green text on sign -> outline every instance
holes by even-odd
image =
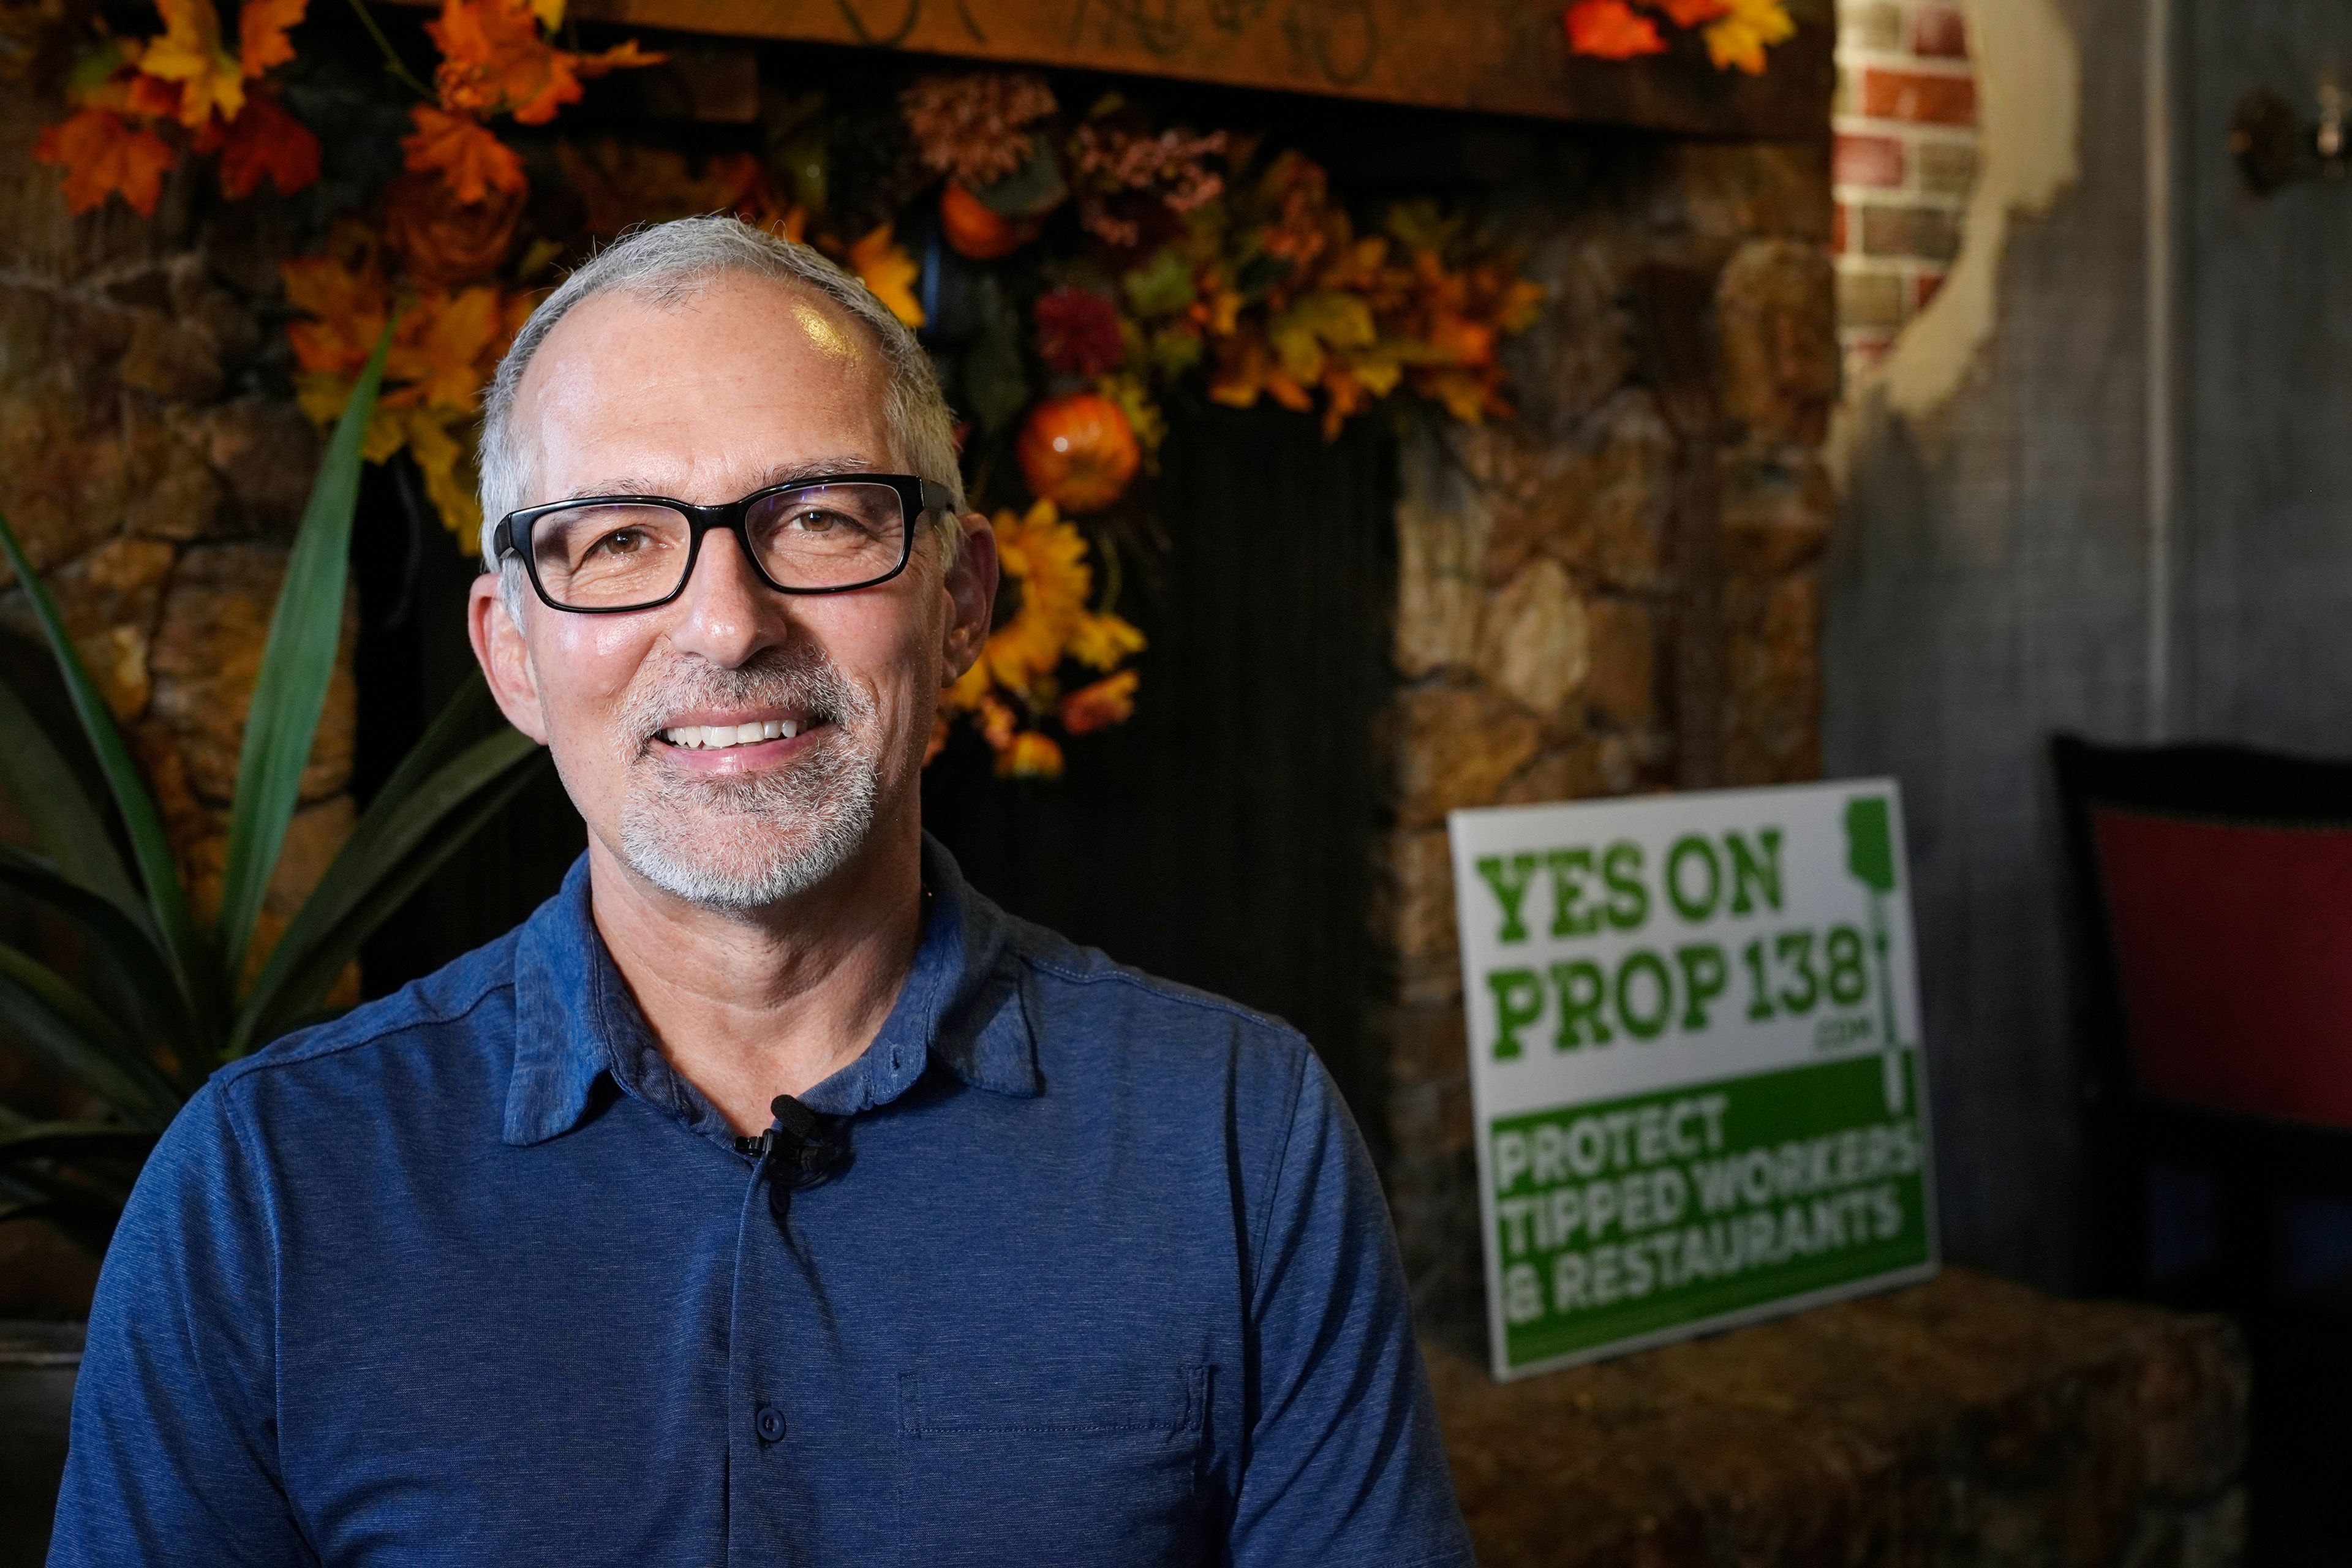
[[[1933,1252],[1926,1209],[1925,1137],[1915,1112],[1890,1117],[1880,1060],[1871,1056],[1810,1065],[1625,1100],[1496,1120],[1488,1131],[1507,1362],[1515,1368],[1928,1263]],[[1904,1051],[1902,1071],[1914,1073],[1916,1053]],[[1916,1108],[1916,1083],[1897,1102]]]

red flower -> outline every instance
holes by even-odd
[[[1090,289],[1064,286],[1039,298],[1034,310],[1039,355],[1051,369],[1090,380],[1119,366],[1126,359],[1126,345],[1118,309],[1109,299]]]
[[[1574,0],[1562,14],[1571,53],[1618,61],[1667,51],[1654,20],[1634,11],[1626,0]]]

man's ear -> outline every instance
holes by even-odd
[[[509,613],[502,591],[502,574],[493,572],[478,574],[471,584],[468,609],[469,639],[491,691],[505,717],[513,726],[543,746],[548,741],[547,728],[524,634]]]
[[[942,687],[952,685],[978,658],[992,627],[994,603],[999,579],[999,563],[992,525],[979,512],[966,512],[957,519],[962,533],[961,545],[943,585],[950,597],[951,611],[943,647],[944,667]]]

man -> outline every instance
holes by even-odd
[[[483,456],[486,574],[471,599],[473,646],[508,718],[550,749],[590,837],[562,892],[516,931],[402,992],[226,1068],[189,1105],[151,1160],[106,1260],[81,1377],[52,1563],[1456,1564],[1468,1563],[1380,1193],[1355,1131],[1305,1042],[1275,1021],[1131,972],[996,910],[920,831],[919,779],[939,693],[974,660],[989,628],[997,567],[986,521],[963,510],[949,418],[921,349],[874,299],[814,253],[725,218],[653,227],[597,257],[553,294],[518,337],[488,398]]]

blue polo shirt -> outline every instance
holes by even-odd
[[[1218,999],[1141,976],[994,908],[926,840],[927,912],[914,970],[872,1047],[803,1099],[846,1125],[847,1162],[774,1210],[768,1166],[667,1063],[592,924],[585,862],[523,927],[401,992],[220,1071],[171,1127],[140,1180],[107,1258],[90,1324],[50,1563],[256,1564],[1465,1564],[1469,1563],[1383,1203],[1362,1144],[1319,1063],[1295,1031]]]

